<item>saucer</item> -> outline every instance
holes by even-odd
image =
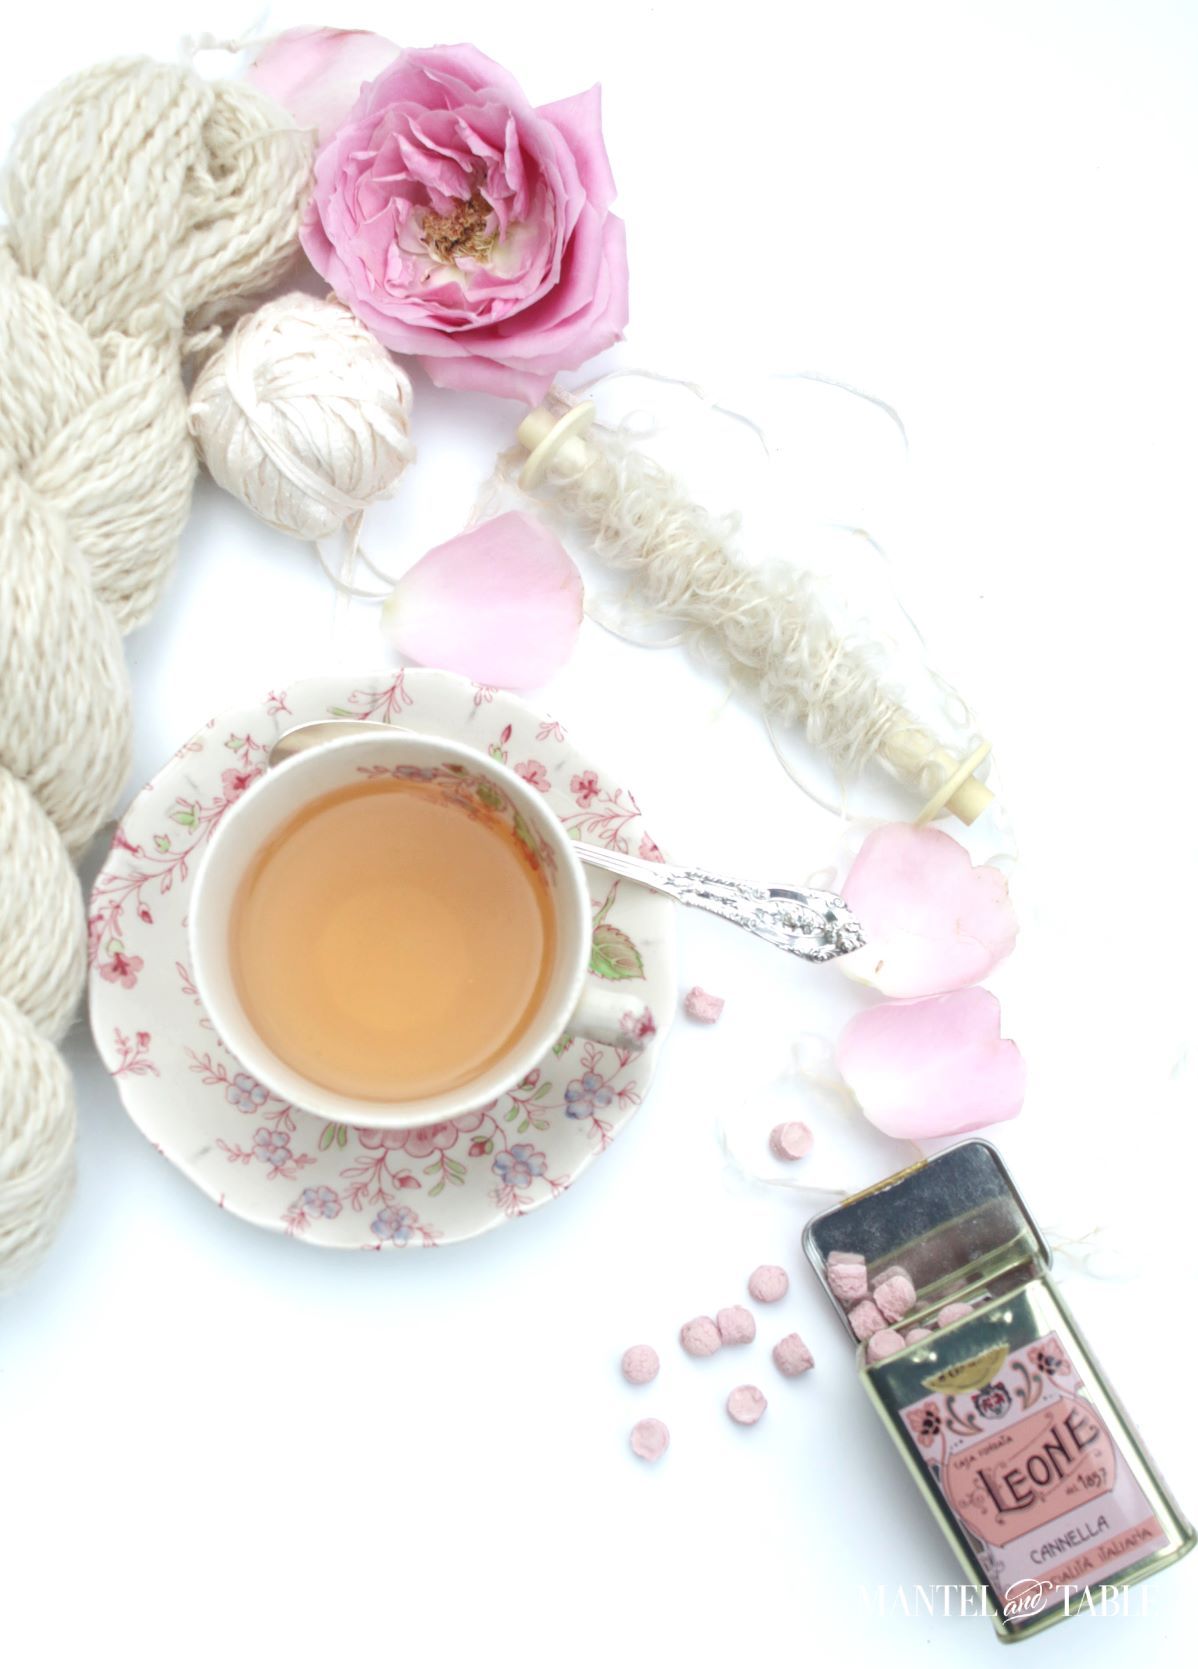
[[[90,1018],[97,1049],[135,1123],[155,1146],[224,1209],[264,1227],[329,1247],[379,1250],[431,1246],[474,1237],[560,1196],[608,1146],[644,1099],[676,1002],[673,903],[661,896],[588,867],[594,921],[591,975],[627,988],[630,1024],[638,1015],[645,1048],[638,1054],[564,1036],[512,1092],[450,1122],[410,1130],[373,1130],[333,1123],[286,1103],[246,1071],[219,1040],[193,986],[186,924],[190,887],[200,856],[224,814],[262,770],[275,739],[294,725],[331,716],[384,721],[467,744],[507,764],[539,791],[575,838],[651,859],[660,858],[631,792],[571,744],[560,724],[509,694],[438,671],[407,669],[364,679],[310,678],[214,718],[178,751],[129,806],[92,892],[89,909]]]

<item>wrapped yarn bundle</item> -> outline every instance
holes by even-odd
[[[270,525],[303,540],[316,541],[357,520],[370,504],[390,494],[415,454],[410,437],[411,388],[407,376],[368,329],[341,302],[294,292],[272,301],[243,318],[206,363],[193,389],[189,420],[199,451],[214,480]]]
[[[186,519],[196,466],[181,367],[188,352],[245,296],[278,282],[293,257],[309,170],[309,144],[266,97],[244,86],[208,84],[188,69],[138,60],[101,65],[64,82],[20,126],[3,183],[8,224],[0,238],[0,1277],[11,1278],[45,1250],[69,1195],[75,1110],[69,1075],[54,1046],[72,1019],[82,988],[88,940],[74,862],[114,808],[130,763],[132,715],[120,637],[151,614]]]

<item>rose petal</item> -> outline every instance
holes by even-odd
[[[844,1028],[837,1047],[838,1067],[868,1119],[888,1136],[913,1139],[959,1134],[1014,1117],[1022,1109],[1027,1067],[1015,1043],[1000,1036],[1000,1005],[992,993],[977,987],[912,1001],[879,1004],[855,1016]]]
[[[298,28],[286,31],[268,41],[252,62],[247,73],[249,80],[288,111],[298,126],[315,128],[317,145],[322,145],[357,102],[364,84],[373,80],[398,56],[400,49],[395,43],[368,31],[319,28]]]
[[[863,924],[865,947],[839,960],[842,972],[895,998],[919,997],[958,989],[982,981],[1013,948],[1018,928],[1004,876],[990,865],[974,867],[966,850],[948,834],[933,828],[894,823],[870,832],[846,878],[841,893]]]
[[[502,514],[431,550],[403,577],[384,609],[384,628],[400,653],[423,664],[456,672],[483,684],[518,690],[541,685],[568,660],[577,638],[582,618],[582,582],[576,567],[555,535],[537,518],[515,511]]]

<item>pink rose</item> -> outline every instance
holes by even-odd
[[[403,51],[368,83],[316,157],[314,191],[300,236],[310,260],[335,291],[390,349],[416,355],[437,386],[488,392],[537,404],[558,372],[578,366],[619,339],[627,320],[627,271],[623,223],[609,212],[615,189],[601,133],[599,88],[534,110],[513,77],[470,45]],[[323,133],[333,113],[313,92],[326,84],[330,99],[343,99],[348,77],[377,57],[376,38],[348,32],[299,30],[281,36],[258,57],[252,79]]]

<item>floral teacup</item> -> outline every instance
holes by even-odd
[[[222,1040],[251,1074],[289,1102],[342,1124],[380,1128],[417,1128],[456,1118],[490,1102],[520,1082],[565,1032],[634,1050],[640,1045],[627,1031],[628,999],[587,980],[592,931],[589,892],[581,862],[566,831],[534,790],[503,764],[456,743],[403,731],[373,732],[341,738],[299,753],[255,781],[230,810],[209,845],[195,879],[188,927],[197,991]],[[370,776],[418,775],[425,781],[442,782],[456,803],[478,802],[479,807],[510,821],[514,833],[529,846],[548,887],[555,923],[553,959],[539,1010],[511,1046],[480,1075],[447,1091],[401,1102],[385,1103],[343,1094],[306,1078],[278,1055],[256,1031],[238,995],[231,962],[230,917],[241,881],[264,845],[313,800]]]

